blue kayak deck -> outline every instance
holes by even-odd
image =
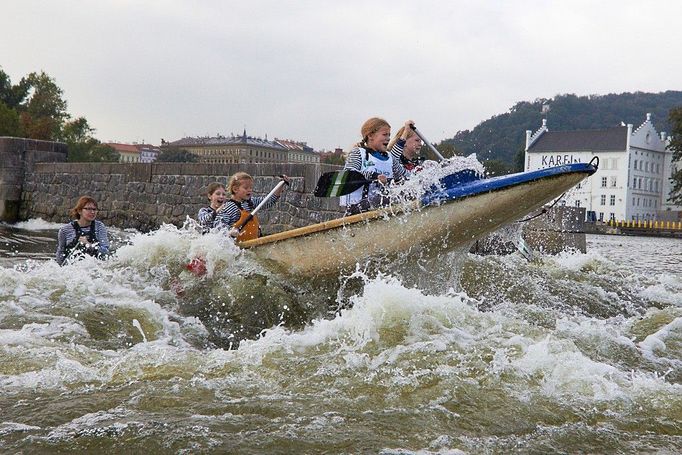
[[[478,194],[496,191],[550,177],[574,173],[584,173],[590,175],[597,171],[597,166],[590,163],[574,163],[566,165],[531,171],[523,172],[490,178],[481,178],[469,170],[464,170],[441,179],[444,188],[429,192],[421,198],[422,205],[439,204],[449,200],[453,200]]]

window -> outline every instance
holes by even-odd
[[[616,202],[616,196],[614,195],[610,195],[609,205],[611,206],[615,206]]]
[[[607,186],[607,177],[602,177],[601,180],[601,186],[602,188],[606,188]]]
[[[610,180],[611,180],[611,187],[614,188],[617,186],[617,178],[616,176],[612,176]]]
[[[578,199],[575,203],[576,208],[577,207],[580,207],[581,205],[580,201]]]
[[[634,167],[633,165],[634,170],[637,170],[637,162],[638,164],[637,160],[634,160]]]
[[[610,213],[610,219],[611,221],[615,221],[615,213]]]
[[[600,198],[600,205],[606,205],[606,195],[601,195]]]
[[[604,218],[604,214],[605,213],[601,212],[599,214],[599,221],[602,222],[603,222]]]

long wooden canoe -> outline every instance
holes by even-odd
[[[418,248],[421,255],[436,256],[455,248],[472,244],[476,240],[534,211],[563,193],[597,170],[593,164],[576,163],[557,167],[459,183],[449,188],[429,192],[419,200],[291,230],[240,243],[240,247],[249,249],[259,258],[275,264],[283,270],[296,275],[309,276],[325,274],[354,267],[375,256],[392,256]]]

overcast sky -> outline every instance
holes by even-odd
[[[547,1],[319,0],[315,1],[257,0],[166,0],[3,0],[0,10],[0,65],[15,84],[29,72],[45,70],[63,90],[71,115],[86,117],[101,141],[160,143],[161,138],[171,141],[182,137],[240,133],[245,127],[249,135],[305,141],[317,150],[348,146],[360,139],[359,127],[370,116],[384,117],[395,130],[410,117],[429,140],[439,142],[507,110],[516,103],[568,93],[580,95],[682,89],[682,1]]]

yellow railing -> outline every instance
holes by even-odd
[[[635,220],[622,220],[618,221],[614,220],[610,220],[608,223],[609,226],[627,228],[666,230],[682,230],[682,221]]]

